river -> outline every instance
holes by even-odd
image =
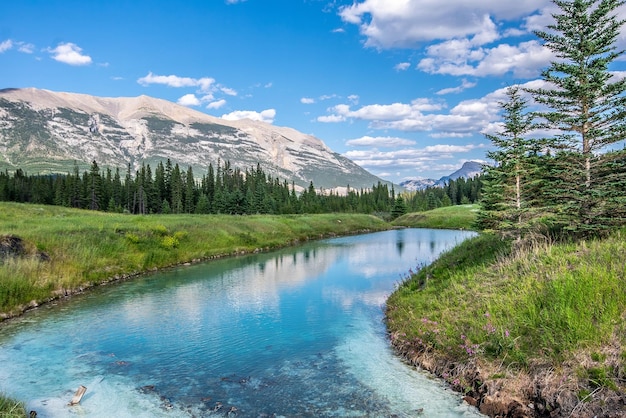
[[[403,229],[317,241],[293,248],[215,261],[163,271],[120,283],[101,287],[63,301],[43,306],[0,326],[0,392],[25,401],[29,410],[35,410],[39,417],[185,417],[220,416],[243,417],[481,417],[442,382],[403,363],[390,348],[383,320],[385,300],[409,269],[431,262],[441,253],[474,234],[470,232],[421,229]],[[79,405],[67,406],[80,384],[88,388]]]

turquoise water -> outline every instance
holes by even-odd
[[[26,401],[28,410],[36,410],[39,417],[186,417],[190,416],[285,417],[474,417],[481,416],[439,381],[404,364],[391,352],[383,323],[384,301],[407,271],[431,260],[469,236],[472,232],[408,229],[326,240],[266,254],[251,255],[170,270],[119,284],[103,287],[58,304],[42,307],[0,327],[0,391]],[[79,406],[67,405],[80,384],[88,389]]]

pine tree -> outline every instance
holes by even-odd
[[[100,201],[102,194],[102,183],[98,165],[95,160],[92,163],[89,175],[89,204],[88,208],[92,210],[100,210]]]
[[[395,219],[407,213],[407,208],[404,199],[401,195],[398,194],[395,200],[394,206],[393,207],[391,211],[391,219]]]
[[[494,229],[505,235],[510,235],[519,240],[527,232],[535,217],[535,213],[538,205],[534,203],[529,191],[535,179],[536,170],[532,156],[536,154],[543,145],[543,141],[529,139],[528,135],[535,127],[533,121],[534,115],[526,111],[528,102],[521,96],[519,86],[511,86],[506,91],[507,101],[500,103],[503,119],[502,128],[498,133],[485,135],[497,149],[487,152],[487,156],[495,162],[494,166],[485,165],[485,182],[482,195],[481,208],[477,221],[479,226],[484,229]]]
[[[624,53],[616,50],[615,44],[624,21],[617,18],[615,10],[626,2],[619,0],[553,0],[561,11],[554,15],[555,23],[547,27],[550,31],[535,31],[536,35],[545,41],[545,46],[555,53],[557,59],[541,74],[549,87],[529,90],[537,102],[546,105],[550,110],[539,114],[546,120],[546,126],[560,131],[559,139],[562,152],[554,157],[565,159],[569,169],[562,172],[562,183],[569,185],[570,189],[564,189],[562,198],[555,197],[561,204],[561,212],[565,213],[569,228],[578,233],[592,232],[603,227],[600,217],[595,216],[602,204],[599,191],[604,188],[603,177],[594,177],[598,170],[593,167],[593,163],[601,163],[602,159],[595,159],[594,155],[603,150],[608,145],[624,140],[626,135],[626,78],[617,79],[609,71],[609,65]]]

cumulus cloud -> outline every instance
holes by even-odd
[[[346,141],[346,145],[350,146],[381,147],[393,147],[410,146],[415,144],[415,141],[397,137],[379,137],[363,136],[363,137]]]
[[[527,78],[539,75],[541,69],[545,67],[554,57],[552,53],[535,40],[523,42],[518,45],[503,43],[492,48],[474,48],[469,40],[452,40],[429,46],[426,50],[426,57],[418,63],[418,69],[431,74],[441,74],[459,76],[467,75],[481,77],[501,75],[511,72],[514,76]]]
[[[237,96],[237,91],[231,88],[221,86],[219,89],[220,89],[220,91],[227,95],[232,96]]]
[[[13,47],[13,43],[11,39],[8,39],[0,43],[0,53],[2,53],[12,48]]]
[[[214,101],[210,103],[205,107],[208,109],[218,109],[222,107],[226,104],[226,100],[225,99],[221,99],[221,100]]]
[[[482,97],[475,99],[464,100],[450,108],[443,102],[423,98],[414,100],[410,103],[372,104],[353,109],[349,104],[339,104],[328,109],[329,114],[317,117],[317,121],[327,123],[336,123],[355,120],[367,121],[369,129],[384,130],[396,130],[410,132],[425,132],[432,138],[461,138],[488,132],[494,128],[501,119],[501,103],[507,101],[506,88],[500,88]],[[545,81],[540,80],[532,80],[521,85],[522,88],[533,88],[546,87]],[[529,105],[535,105],[528,95]]]
[[[343,122],[347,119],[343,116],[339,115],[323,115],[325,116],[320,116],[315,119],[319,122],[326,123],[334,123]]]
[[[184,106],[198,106],[202,103],[201,102],[195,95],[196,94],[186,94],[178,99],[177,103]]]
[[[408,62],[403,62],[395,65],[394,68],[397,71],[404,71],[406,70],[410,67],[410,63]]]
[[[510,73],[519,78],[535,77],[554,57],[535,40],[521,39],[517,42],[502,43],[502,39],[529,35],[534,30],[546,27],[553,19],[551,14],[556,10],[551,0],[529,0],[514,3],[497,0],[485,0],[480,2],[463,0],[450,0],[443,2],[436,0],[405,0],[401,2],[393,2],[382,0],[362,0],[339,8],[339,15],[346,23],[358,25],[366,46],[380,49],[403,48],[426,48],[426,55],[418,64],[418,69],[430,74],[483,77]],[[407,63],[396,64],[395,70],[399,71],[408,69]],[[626,46],[626,35],[623,42]]]
[[[303,104],[313,104],[315,103],[315,99],[313,98],[304,97],[300,99],[300,102]]]
[[[459,145],[443,144],[439,144],[418,148],[406,148],[389,151],[381,151],[376,148],[349,151],[342,154],[364,168],[373,171],[386,171],[409,170],[412,172],[417,172],[426,170],[431,171],[443,171],[448,173],[454,169],[458,169],[460,164],[467,160],[467,153],[472,151],[487,148],[485,144],[480,143],[476,144]],[[456,160],[455,164],[447,163],[443,163],[444,160]]]
[[[426,111],[442,110],[443,104],[432,101],[428,99],[421,98],[413,100],[410,104],[404,103],[380,104],[367,105],[353,111],[350,105],[346,104],[341,104],[328,108],[332,115],[321,116],[316,119],[320,122],[341,122],[350,119],[357,119],[373,121],[374,124],[383,123],[386,121],[394,121],[421,117],[420,116]]]
[[[454,94],[459,93],[475,86],[476,86],[476,82],[470,82],[465,79],[463,79],[460,86],[449,88],[442,89],[436,92],[437,95]]]
[[[175,88],[191,88],[195,89],[195,93],[189,93],[184,95],[178,99],[177,103],[184,106],[197,106],[206,105],[206,109],[217,109],[223,106],[227,101],[223,99],[216,100],[216,95],[237,96],[237,90],[218,84],[214,78],[208,77],[194,78],[175,75],[160,75],[150,72],[145,76],[140,78],[136,81],[143,86],[149,86],[153,84],[162,85]]]
[[[227,120],[235,120],[248,119],[256,121],[260,121],[272,124],[276,114],[276,109],[267,109],[260,112],[252,111],[244,110],[246,111],[236,111],[226,114],[222,115],[221,118]]]
[[[151,84],[159,84],[177,88],[184,87],[198,87],[200,91],[205,92],[211,91],[211,88],[215,82],[215,79],[208,77],[198,78],[182,77],[174,75],[156,75],[150,72],[145,76],[140,78],[136,81],[143,86],[147,86]]]
[[[73,43],[61,43],[55,49],[48,48],[48,52],[52,54],[52,58],[57,61],[71,65],[89,65],[92,61],[91,57],[82,53],[82,48]]]
[[[521,2],[507,2],[499,0],[468,1],[464,0],[448,0],[444,2],[437,0],[408,0],[395,2],[384,0],[363,0],[340,8],[339,15],[345,23],[359,25],[361,34],[366,37],[365,46],[380,48],[412,47],[424,42],[457,38],[471,38],[477,43],[493,42],[498,36],[496,22],[521,19],[551,5],[551,0],[528,0]]]

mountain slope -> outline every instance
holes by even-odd
[[[332,151],[320,140],[292,129],[249,120],[227,121],[167,101],[146,96],[117,98],[97,97],[83,94],[56,92],[32,88],[0,90],[0,170],[22,168],[28,173],[71,172],[75,164],[86,170],[94,159],[100,166],[125,168],[129,163],[134,171],[144,163],[155,167],[158,162],[169,159],[183,167],[192,166],[196,176],[201,176],[211,163],[215,168],[219,162],[230,161],[232,166],[244,170],[260,164],[266,173],[306,188],[312,180],[316,187],[332,188],[348,186],[355,187],[369,187],[381,180],[346,158]]]
[[[472,178],[482,173],[483,169],[481,163],[474,161],[469,161],[464,163],[460,169],[449,175],[441,177],[439,180],[429,179],[416,179],[404,181],[399,184],[407,190],[413,191],[425,189],[429,187],[443,187],[451,180],[456,180],[461,177],[466,178]]]

